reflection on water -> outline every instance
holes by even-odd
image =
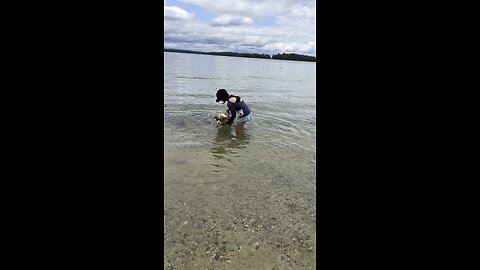
[[[212,170],[217,173],[222,171],[218,170],[222,167],[228,167],[222,162],[225,161],[231,163],[235,163],[235,158],[241,157],[241,151],[245,149],[250,140],[250,135],[245,129],[239,130],[235,130],[235,128],[229,125],[230,126],[222,126],[217,129],[217,133],[212,142],[213,146],[211,149],[211,152],[214,158],[214,163],[212,163],[213,168]]]
[[[231,126],[224,126],[219,128],[218,129],[217,134],[213,141],[213,147],[211,151],[214,157],[219,158],[223,158],[223,156],[229,153],[233,154],[237,154],[239,152],[235,149],[241,149],[246,148],[246,146],[249,142],[250,136],[245,129],[237,131]],[[232,133],[235,132],[235,134]]]

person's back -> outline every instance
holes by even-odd
[[[247,115],[250,114],[250,109],[246,103],[244,102],[242,98],[238,96],[230,95],[229,99],[227,103],[227,107],[231,110],[229,111],[234,111],[239,112],[239,117],[242,117]]]

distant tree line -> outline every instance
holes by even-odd
[[[249,53],[224,52],[205,52],[186,50],[174,49],[170,49],[164,48],[164,51],[168,52],[187,53],[195,54],[216,55],[236,57],[258,58],[267,59],[289,60],[300,61],[305,61],[316,62],[316,57],[312,56],[296,54],[295,53],[287,54],[286,53],[280,54],[276,54],[271,56],[267,54]]]
[[[289,54],[283,53],[284,54],[280,54],[272,55],[272,59],[288,60],[301,61],[309,61],[316,62],[316,57],[306,55],[302,55],[293,53]]]
[[[238,57],[257,58],[271,59],[270,55],[266,54],[250,53],[245,53],[227,52],[212,52],[208,54],[215,55],[229,56]]]

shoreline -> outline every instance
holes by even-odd
[[[287,59],[277,58],[272,58],[277,55],[272,56],[264,54],[239,53],[231,52],[205,52],[185,50],[169,49],[164,48],[164,52],[195,54],[209,55],[218,56],[236,57],[245,58],[263,59],[270,60],[283,60],[301,62],[312,62],[316,63],[316,57],[307,55],[291,54],[282,54],[288,57],[292,57]],[[301,59],[294,59],[297,57],[303,57],[308,58],[311,60]],[[280,58],[283,55],[277,54]]]

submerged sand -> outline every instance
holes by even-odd
[[[316,190],[314,164],[307,164],[294,170],[280,170],[282,164],[270,164],[268,159],[258,161],[238,171],[241,175],[249,172],[249,177],[245,179],[233,176],[222,171],[230,162],[217,156],[199,152],[195,154],[177,153],[166,153],[164,204],[164,269],[316,269]]]

